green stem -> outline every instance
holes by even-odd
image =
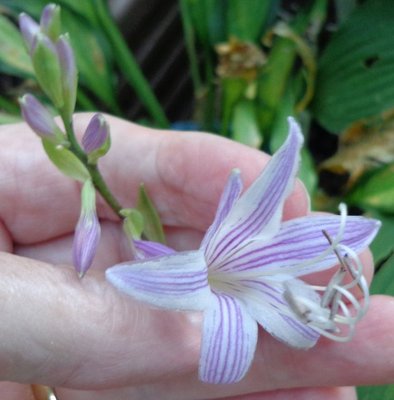
[[[86,165],[89,172],[91,176],[93,184],[97,190],[107,203],[118,216],[122,218],[120,212],[123,208],[121,205],[112,193],[103,178],[97,166],[98,165]]]
[[[112,46],[116,61],[118,66],[125,76],[129,83],[134,89],[141,101],[145,106],[159,127],[166,128],[170,125],[160,104],[143,74],[136,60],[129,50],[128,46],[111,17],[109,13],[106,5],[103,0],[95,0],[96,10],[100,24]]]
[[[87,157],[85,153],[79,144],[76,138],[72,124],[72,121],[70,121],[64,116],[66,115],[61,115],[62,120],[65,127],[67,137],[70,144],[70,149],[79,159],[86,167],[91,177],[93,184],[96,189],[107,203],[118,216],[122,218],[120,211],[123,208],[112,193],[102,176],[97,166],[89,164]]]
[[[276,37],[266,65],[262,74],[259,79],[258,101],[260,110],[258,117],[261,130],[266,136],[270,131],[283,95],[296,58],[296,46],[293,40],[283,37]],[[314,19],[317,19],[320,27],[321,25],[321,19],[324,18],[324,11],[327,6],[326,0],[314,0],[308,10],[299,13],[291,25],[292,30],[298,34],[301,35]]]

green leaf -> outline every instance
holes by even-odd
[[[381,386],[374,386],[358,387],[357,390],[358,400],[375,400],[379,399],[384,400],[394,399],[394,385],[385,385]]]
[[[384,294],[394,296],[394,255],[393,251],[394,247],[393,237],[394,227],[394,216],[390,216],[374,213],[371,215],[382,220],[382,227],[377,236],[371,245],[371,249],[374,255],[375,260],[378,261],[384,258],[383,262],[375,276],[372,282],[370,290],[371,294]],[[390,385],[357,387],[358,400],[364,400],[389,399],[394,399],[394,384]]]
[[[189,15],[191,16],[196,35],[200,44],[213,46],[219,42],[226,40],[226,31],[225,22],[223,16],[226,9],[226,4],[225,0],[184,0],[184,6],[188,8]]]
[[[375,211],[373,211],[367,214],[372,217],[381,221],[382,225],[376,237],[373,241],[370,246],[372,252],[376,263],[379,264],[390,255],[390,253],[394,251],[394,242],[393,238],[394,228],[394,215],[383,214]]]
[[[388,257],[386,261],[379,269],[374,278],[372,282],[370,290],[371,294],[384,294],[394,296],[394,255],[392,252]]]
[[[21,12],[24,12],[30,15],[34,19],[38,20],[42,10],[46,5],[52,1],[44,0],[36,0],[32,1],[20,0],[1,0],[0,2],[2,6],[4,6],[10,13],[10,11],[15,14],[15,16]]]
[[[142,214],[144,221],[144,228],[143,233],[145,237],[149,240],[162,243],[165,243],[165,237],[162,225],[157,211],[155,207],[149,197],[147,193],[143,184],[141,184],[137,204],[137,210]]]
[[[97,19],[94,6],[94,2],[89,0],[89,1],[62,0],[61,0],[57,1],[62,7],[62,9],[68,8],[81,16],[86,19],[92,24],[97,25]]]
[[[237,141],[252,147],[259,148],[262,143],[262,136],[259,129],[256,116],[256,107],[253,101],[247,99],[243,99],[238,102],[234,108],[233,116],[232,133],[232,138]]]
[[[62,20],[65,31],[69,32],[72,46],[75,54],[79,75],[80,83],[86,87],[107,105],[113,108],[116,102],[114,96],[115,91],[113,83],[113,77],[111,67],[112,60],[110,57],[110,52],[104,50],[109,48],[108,43],[100,32],[95,30],[86,19],[72,13],[65,8],[62,12]]]
[[[392,39],[394,35],[394,24],[387,22],[394,20],[394,8],[391,0],[368,0],[356,9],[333,37],[322,54],[318,67],[317,83],[313,108],[315,116],[324,127],[333,132],[340,132],[353,122],[363,118],[375,115],[394,107],[394,56]]]
[[[44,149],[52,163],[64,174],[74,179],[79,181],[84,182],[90,179],[90,175],[87,169],[83,163],[69,150],[65,147],[54,144],[48,140],[43,139],[42,141]]]
[[[18,76],[29,77],[33,76],[33,68],[20,33],[16,27],[4,16],[0,14],[0,70],[7,73]]]
[[[363,208],[370,208],[387,213],[394,213],[394,163],[379,169],[375,172],[367,174],[364,178],[362,178],[355,188],[348,196],[348,202]]]

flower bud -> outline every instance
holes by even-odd
[[[99,158],[105,155],[109,149],[110,145],[110,140],[109,127],[102,114],[95,114],[90,121],[88,126],[83,136],[82,141],[82,145],[84,150],[88,156],[88,160],[90,164],[95,164]]]
[[[96,212],[96,207],[95,190],[91,180],[87,180],[84,184],[81,195],[82,202],[81,207],[81,212],[75,232],[73,247],[73,264],[80,278],[82,278],[90,267],[94,258],[100,238],[101,231],[99,221]]]
[[[60,65],[62,80],[63,102],[64,100],[63,113],[71,119],[72,114],[74,110],[76,101],[78,77],[76,64],[74,54],[70,42],[68,34],[65,34],[60,36],[56,44],[56,48]]]
[[[36,74],[37,79],[41,87],[54,104],[56,108],[60,109],[64,103],[62,85],[62,74],[57,49],[50,39],[45,35],[39,32],[36,36],[36,40],[32,48],[32,52],[31,54],[33,66]]]
[[[21,33],[26,45],[29,54],[31,54],[37,34],[40,32],[40,26],[28,15],[22,12],[19,16],[19,26]]]
[[[60,36],[61,30],[60,10],[60,6],[53,4],[48,4],[43,10],[41,15],[40,24],[41,31],[47,35],[51,40],[55,42],[58,38]]]
[[[63,135],[47,108],[42,105],[33,95],[27,94],[20,98],[19,101],[23,118],[33,131],[42,138],[45,138],[59,144],[65,140]]]

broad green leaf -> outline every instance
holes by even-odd
[[[142,214],[144,223],[143,235],[149,240],[162,243],[165,243],[165,237],[162,225],[157,211],[151,200],[148,195],[143,184],[141,184],[138,197],[137,204],[137,210]]]
[[[365,176],[348,196],[349,203],[365,208],[370,208],[387,213],[394,213],[394,163],[393,163]]]
[[[394,296],[394,254],[391,252],[387,259],[379,269],[374,278],[372,282],[370,290],[371,294],[385,294],[389,295]]]
[[[394,399],[394,385],[385,385],[381,386],[374,386],[358,387],[357,390],[358,400],[387,400]]]
[[[368,0],[356,9],[333,37],[324,51],[318,65],[318,72],[313,111],[315,116],[324,127],[333,132],[339,133],[353,122],[363,118],[375,115],[394,107],[394,53],[393,49],[394,25],[394,9],[392,0]]]
[[[373,213],[373,217],[381,219],[383,224],[377,236],[370,246],[374,256],[375,261],[379,261],[384,256],[385,261],[380,267],[375,276],[372,282],[370,290],[371,294],[384,294],[394,296],[394,255],[393,251],[394,247],[393,235],[394,231],[394,215],[391,216]],[[394,384],[390,385],[357,387],[358,400],[394,399]]]
[[[44,149],[52,162],[58,169],[60,171],[67,176],[79,181],[84,182],[91,178],[89,172],[85,166],[71,151],[64,147],[58,146],[47,140],[43,139],[42,141]]]
[[[16,27],[4,16],[0,14],[0,70],[8,73],[12,75],[28,77],[33,75],[33,70],[31,62],[22,39],[21,35]]]
[[[391,252],[394,251],[394,215],[383,214],[375,211],[373,211],[367,214],[375,219],[379,219],[382,223],[382,225],[376,237],[371,244],[370,247],[374,257],[375,263],[379,264],[382,260],[386,259]]]
[[[246,99],[242,99],[235,105],[233,113],[232,130],[232,138],[239,142],[255,148],[259,148],[262,143],[262,136],[259,129],[256,116],[256,107],[253,101]]]

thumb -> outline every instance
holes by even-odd
[[[80,281],[70,267],[59,267],[5,253],[0,253],[0,265],[2,277],[0,281],[0,295],[2,322],[0,326],[0,380],[14,381],[24,383],[41,383],[49,385],[85,389],[95,389],[145,383],[164,376],[169,377],[195,370],[198,362],[200,337],[199,332],[199,314],[189,315],[153,309],[123,296],[105,282],[103,274],[99,272],[90,274]]]

